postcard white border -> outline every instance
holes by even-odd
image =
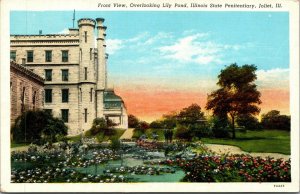
[[[289,0],[279,0],[275,2],[271,0],[255,0],[251,1],[239,0],[223,0],[222,4],[226,3],[251,4],[270,3],[274,5],[276,3],[281,3],[284,8],[262,9],[241,9],[233,8],[229,9],[211,8],[205,8],[191,9],[187,8],[177,9],[159,8],[161,9],[151,8],[112,8],[108,9],[102,8],[98,8],[98,3],[110,2],[123,3],[128,3],[132,2],[139,3],[161,3],[165,2],[178,3],[190,3],[195,1],[191,0],[99,0],[49,0],[45,1],[33,0],[2,0],[0,13],[1,23],[1,39],[0,50],[1,63],[0,70],[1,110],[0,114],[1,118],[0,126],[1,132],[1,191],[20,192],[94,192],[148,192],[152,191],[161,192],[197,192],[201,191],[210,192],[287,192],[295,192],[299,191],[299,96],[299,1]],[[15,10],[41,10],[73,10],[73,9],[85,11],[168,11],[263,11],[280,11],[289,12],[290,30],[290,109],[292,121],[291,144],[292,172],[292,183],[283,183],[284,187],[274,187],[274,185],[282,183],[108,183],[110,184],[99,183],[78,183],[74,184],[70,183],[49,184],[27,183],[10,183],[10,134],[10,118],[10,114],[8,110],[10,110],[9,81],[10,77],[9,54],[10,45],[9,32],[9,19],[10,11]],[[221,3],[220,1],[214,0],[203,0],[195,2],[202,3]]]

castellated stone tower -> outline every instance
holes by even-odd
[[[97,61],[96,70],[97,74],[96,79],[96,100],[97,98],[96,107],[96,117],[102,117],[104,112],[103,111],[104,91],[106,88],[106,55],[106,51],[105,36],[106,26],[103,26],[104,19],[102,18],[98,18],[96,19],[97,23],[97,54]]]
[[[86,18],[78,20],[79,34],[79,86],[78,84],[80,96],[79,103],[79,114],[83,115],[79,115],[80,121],[79,119],[79,124],[83,130],[90,128],[92,119],[96,117],[95,112],[95,101],[96,103],[95,94],[96,85],[95,83],[96,79],[95,78],[95,59],[94,54],[95,48],[94,50],[95,42],[94,37],[95,21],[92,19],[84,19]]]

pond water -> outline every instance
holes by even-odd
[[[81,167],[73,168],[77,171],[81,173],[95,175],[104,175],[107,170],[113,170],[126,167],[132,167],[129,169],[134,169],[134,167],[139,167],[147,169],[151,168],[152,169],[156,169],[156,171],[160,171],[159,175],[154,173],[152,175],[148,173],[144,174],[137,174],[133,171],[127,172],[126,171],[121,173],[119,172],[114,172],[114,174],[118,176],[122,174],[126,177],[133,182],[179,182],[185,175],[184,171],[179,168],[169,167],[165,165],[144,165],[144,160],[140,158],[134,158],[135,154],[123,154],[123,160],[113,160],[109,161],[105,164],[93,165],[86,167]],[[164,159],[164,152],[146,152],[146,155],[155,157],[151,159],[147,159],[148,162],[160,160]],[[164,172],[160,172],[163,170],[168,171],[168,173]]]

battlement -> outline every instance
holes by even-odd
[[[95,27],[96,23],[97,22],[93,19],[89,18],[81,18],[83,19],[79,19],[78,22],[78,27],[80,27],[84,25],[88,25],[94,27]]]

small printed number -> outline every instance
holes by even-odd
[[[284,187],[284,185],[274,185],[274,187]]]

